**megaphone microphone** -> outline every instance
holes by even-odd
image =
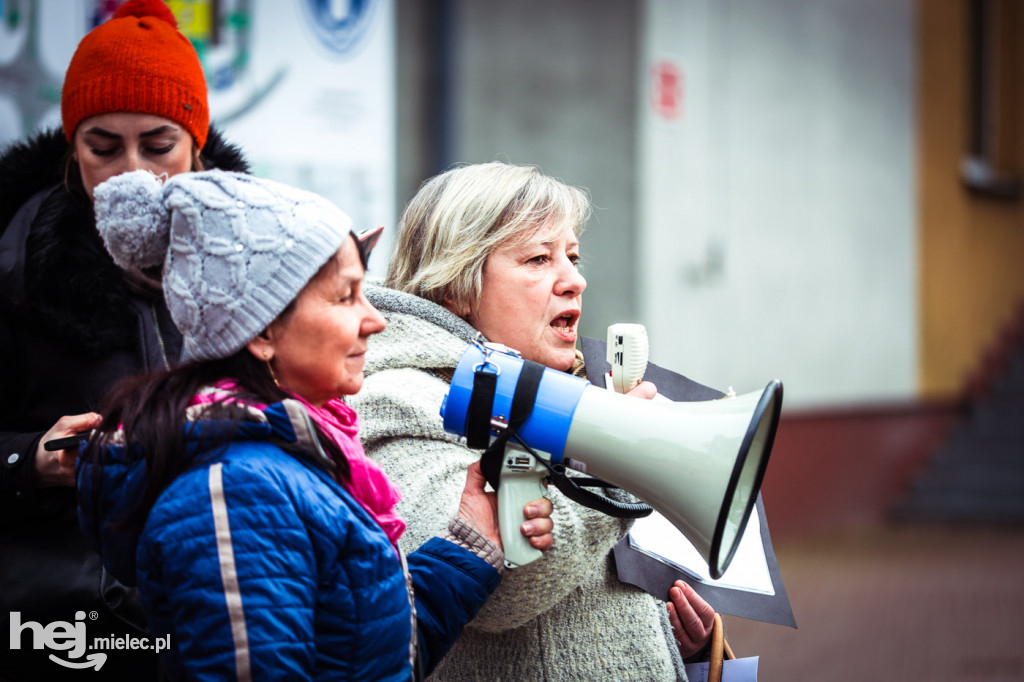
[[[625,323],[617,323],[609,326],[607,330],[607,347],[606,360],[611,368],[606,378],[607,386],[618,393],[626,393],[638,385],[645,373],[648,361],[648,340],[645,327],[641,324]]]
[[[519,532],[524,504],[544,494],[543,480],[551,468],[570,467],[624,489],[650,505],[676,526],[707,561],[712,578],[719,579],[731,562],[760,490],[781,411],[782,383],[774,379],[763,391],[710,401],[681,403],[640,400],[592,386],[589,381],[527,361],[511,350],[479,342],[469,345],[458,365],[441,409],[445,431],[467,438],[467,446],[484,449],[492,439],[508,440],[502,456],[500,485],[489,474],[488,478],[498,490],[500,528],[508,567],[523,566],[541,556]]]

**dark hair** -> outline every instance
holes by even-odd
[[[75,147],[73,141],[65,151],[61,161],[63,172],[63,185],[66,191],[71,195],[91,205],[91,201],[86,193],[79,164],[74,158]]]
[[[196,424],[186,421],[186,407],[199,391],[224,379],[233,379],[241,388],[231,396],[239,402],[217,401],[207,405],[203,417],[202,440],[206,451],[225,447],[232,441],[240,424],[246,420],[247,411],[240,403],[273,404],[291,396],[276,385],[267,367],[244,348],[231,356],[217,360],[187,363],[174,369],[130,377],[119,382],[109,394],[103,412],[103,420],[83,452],[82,458],[93,465],[92,505],[99,499],[105,449],[116,441],[123,442],[129,457],[140,457],[146,461],[147,483],[143,495],[117,524],[121,526],[142,526],[160,494],[194,462],[184,454],[189,440],[198,436]],[[313,453],[289,447],[290,443],[276,442],[278,446],[304,463],[328,472],[336,480],[349,481],[349,463],[340,448],[314,424],[317,438],[329,457],[329,461]]]

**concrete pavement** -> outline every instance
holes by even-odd
[[[820,680],[825,682],[910,680],[915,681],[1024,681],[1024,527],[989,527],[913,525],[884,525],[828,537],[790,542],[774,547],[799,628],[793,629],[724,615],[727,637],[737,656],[760,655],[759,682]]]

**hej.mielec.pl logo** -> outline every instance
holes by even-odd
[[[10,612],[10,650],[22,649],[22,640],[27,634],[31,639],[31,649],[47,649],[63,652],[66,659],[52,653],[48,657],[55,663],[70,668],[99,670],[107,660],[107,654],[102,650],[120,650],[151,649],[158,653],[170,647],[170,635],[151,639],[143,637],[119,636],[95,637],[90,645],[86,632],[86,611],[76,611],[74,622],[54,621],[45,625],[31,620],[22,622],[20,612]],[[97,618],[96,612],[91,612],[88,616],[91,621]],[[94,650],[81,660],[87,650]]]

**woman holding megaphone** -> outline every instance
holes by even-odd
[[[481,456],[445,432],[438,412],[463,351],[479,337],[519,350],[524,358],[561,371],[583,375],[582,355],[575,349],[585,280],[578,269],[580,236],[591,209],[586,193],[547,176],[532,167],[490,163],[457,167],[427,181],[406,208],[385,286],[367,288],[367,296],[390,322],[368,351],[364,389],[352,402],[365,417],[362,435],[366,450],[404,489],[400,507],[409,524],[405,540],[411,548],[444,527],[445,510],[460,493],[459,472]],[[629,522],[584,507],[550,491],[558,531],[554,547],[540,560],[512,570],[440,665],[433,679],[655,680],[686,679],[681,659],[699,653],[710,637],[715,611],[690,588],[679,582],[666,597],[668,607],[637,588],[618,581],[610,550],[629,530]],[[631,393],[649,399],[657,392],[652,384],[642,383]]]

